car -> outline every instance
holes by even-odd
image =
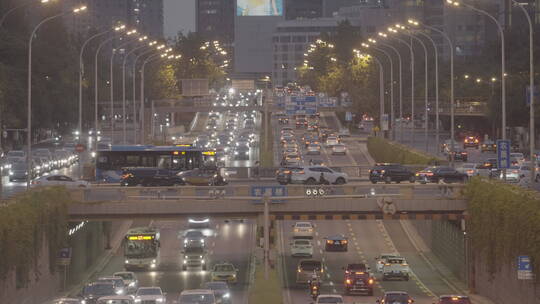
[[[430,183],[437,183],[441,182],[447,183],[460,182],[464,182],[468,180],[467,174],[459,172],[455,169],[450,167],[440,166],[431,166],[433,167],[428,167],[416,173],[415,176],[418,181],[423,184]]]
[[[199,246],[193,245],[189,245],[182,250],[183,257],[182,270],[185,271],[192,268],[199,268],[203,270],[203,271],[207,269],[206,259],[207,253],[203,246]]]
[[[385,183],[389,183],[394,182],[399,183],[403,181],[415,182],[415,177],[413,172],[403,165],[387,163],[377,163],[369,172],[369,179],[371,183],[375,184],[380,181],[384,181]]]
[[[472,303],[468,296],[462,295],[441,295],[437,301],[436,304],[472,304]]]
[[[26,158],[26,152],[21,150],[12,150],[8,152],[7,151],[6,157],[9,158],[17,158],[22,160]]]
[[[479,140],[477,137],[473,136],[469,136],[465,137],[463,145],[465,149],[466,148],[470,147],[478,149],[480,145]]]
[[[132,304],[136,303],[135,298],[131,295],[118,295],[116,296],[110,296],[100,297],[97,302],[97,304]]]
[[[322,294],[318,296],[315,302],[315,304],[324,304],[322,303],[329,304],[339,304],[344,303],[343,297],[341,295],[333,294]]]
[[[452,144],[452,140],[450,139],[446,140],[441,144],[441,152],[445,154],[449,154],[451,150]],[[456,141],[454,141],[453,147],[453,151],[461,150],[462,148],[460,143]]]
[[[166,301],[166,297],[165,295],[162,291],[160,287],[140,287],[135,294],[135,303],[145,303],[143,304],[150,303],[155,303],[156,304],[161,303],[165,303]]]
[[[212,290],[214,294],[216,301],[223,304],[226,303],[231,303],[231,293],[229,287],[226,282],[220,281],[211,281],[213,282],[208,282],[204,283],[203,288],[204,289]]]
[[[9,180],[10,182],[19,181],[24,181],[27,179],[28,173],[27,163],[23,162],[18,162],[13,164],[11,168],[9,170]]]
[[[383,266],[382,271],[382,280],[385,281],[391,279],[402,279],[406,281],[409,281],[410,270],[405,258],[397,256],[397,257],[386,258],[386,262]]]
[[[361,264],[350,264],[345,268],[345,272],[344,285],[346,295],[355,294],[364,294],[369,296],[373,296],[374,278],[369,274],[368,268],[365,264],[359,263]]]
[[[72,298],[57,298],[59,299],[55,299],[49,302],[46,302],[46,304],[81,304],[81,300],[80,299]]]
[[[326,140],[326,146],[329,147],[333,147],[331,146],[335,145],[339,144],[339,140],[338,137],[334,136],[328,136]]]
[[[184,237],[184,242],[183,240],[184,247],[204,247],[205,245],[205,236],[202,231],[198,230],[189,230],[185,232]]]
[[[294,147],[290,147],[288,148],[283,150],[282,153],[282,154],[286,156],[286,155],[293,154],[297,154],[299,153],[298,148]]]
[[[285,165],[290,166],[296,166],[301,165],[302,161],[301,155],[297,153],[293,153],[291,154],[287,154],[289,155],[285,156]]]
[[[347,149],[345,145],[343,144],[336,144],[332,146],[332,155],[342,154],[345,155],[347,154]]]
[[[399,256],[397,254],[389,253],[384,253],[375,258],[376,262],[376,271],[378,272],[382,272],[382,271],[384,264],[386,264],[387,259],[397,257]]]
[[[454,152],[449,152],[448,154],[448,158],[449,162],[452,158],[452,155],[454,160],[454,161],[458,161],[467,162],[468,158],[468,154],[466,151],[456,150],[452,151]]]
[[[297,129],[302,128],[307,128],[308,123],[306,119],[304,118],[299,118],[301,119],[296,119],[295,125]]]
[[[523,153],[516,152],[514,153],[510,153],[510,160],[512,165],[517,166],[521,165],[525,160]]]
[[[162,169],[151,167],[138,167],[136,168],[123,168],[122,175],[120,181],[120,186],[136,186],[140,185],[144,187],[155,186],[175,186],[184,184],[183,180],[177,176],[177,172],[172,170]]]
[[[234,150],[234,159],[237,160],[249,160],[250,157],[249,156],[250,148],[247,146],[236,146]]]
[[[307,284],[314,274],[318,276],[318,277],[322,277],[324,270],[322,262],[318,260],[308,259],[310,260],[303,260],[299,261],[297,268],[296,275],[296,284]]]
[[[469,178],[475,176],[480,175],[479,171],[477,168],[481,165],[474,163],[465,163],[460,167],[459,167],[456,169],[458,172],[466,174]]]
[[[284,143],[282,146],[283,149],[287,149],[292,148],[297,149],[299,148],[297,143],[295,142],[297,141],[291,141]]]
[[[278,119],[279,124],[289,124],[289,118],[287,117],[283,117]]]
[[[86,284],[83,288],[79,296],[85,304],[96,304],[98,299],[104,296],[112,296],[116,295],[115,288],[114,284],[110,282],[94,282]]]
[[[294,257],[312,257],[313,255],[313,246],[310,240],[302,239],[295,239],[290,243],[291,249],[291,256]]]
[[[191,229],[206,229],[210,228],[210,218],[206,217],[190,217],[188,220],[188,228]]]
[[[118,295],[124,295],[127,293],[127,289],[125,284],[122,278],[113,276],[111,277],[101,277],[97,279],[97,282],[109,282],[114,284],[115,288],[115,293]]]
[[[237,279],[238,271],[232,263],[222,262],[224,263],[219,263],[214,265],[212,269],[211,278],[212,281],[223,281],[234,284],[237,283]]]
[[[82,180],[76,180],[70,177],[63,175],[46,175],[48,176],[43,176],[36,179],[31,182],[31,186],[35,187],[38,186],[64,186],[70,188],[86,188],[90,186],[89,182]]]
[[[182,185],[183,184],[197,186],[224,186],[228,184],[228,181],[221,174],[219,168],[213,167],[203,167],[201,168],[196,168],[192,170],[188,170],[177,173],[176,175]]]
[[[217,304],[215,295],[213,290],[205,289],[195,289],[193,290],[185,290],[180,293],[178,300],[178,304]]]
[[[520,182],[523,174],[523,177],[528,177],[530,180],[530,168],[526,168],[528,169],[528,174],[526,175],[525,170],[522,170],[522,166],[512,166],[507,169],[506,170],[506,177],[505,181],[511,183],[516,183]],[[499,174],[499,178],[500,180],[504,180],[504,171],[501,170]]]
[[[496,152],[497,148],[497,144],[495,142],[488,140],[486,141],[484,141],[480,146],[481,153],[488,152]]]
[[[338,172],[334,170],[324,166],[302,166],[301,170],[297,170],[291,171],[291,183],[304,184],[319,184],[324,183],[339,184],[346,184],[348,181],[348,176],[346,173]]]
[[[298,167],[283,167],[276,170],[276,179],[280,185],[285,185],[291,183],[291,178],[292,170],[302,170],[302,168]]]
[[[325,238],[325,251],[329,252],[330,251],[347,251],[348,249],[348,241],[346,237],[343,235],[340,234],[331,236]]]
[[[126,271],[120,271],[122,272],[117,272],[113,273],[113,277],[118,277],[122,279],[126,288],[127,293],[135,293],[139,286],[139,283],[137,277],[134,272]]]
[[[293,229],[293,237],[294,239],[301,238],[306,238],[311,239],[313,238],[314,228],[313,224],[310,222],[296,222],[296,223],[292,225]]]
[[[381,299],[377,299],[376,303],[387,304],[409,304],[414,302],[414,300],[409,296],[407,292],[401,291],[386,291]]]
[[[290,127],[282,127],[280,132],[282,133],[280,134],[287,133],[292,133],[294,132],[292,128]]]

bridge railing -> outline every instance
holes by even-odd
[[[271,196],[273,200],[279,201],[279,197],[292,197],[314,199],[323,196],[328,197],[353,196],[359,199],[381,196],[395,197],[402,199],[428,200],[433,199],[463,199],[463,184],[450,185],[442,184],[429,185],[405,184],[350,185],[292,185],[284,186],[263,184],[265,185],[233,185],[220,187],[200,186],[154,187],[132,187],[104,186],[72,190],[72,196],[74,200],[82,202],[125,201],[152,200],[193,200],[249,198],[263,197],[266,193]]]

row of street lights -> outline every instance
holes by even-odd
[[[450,51],[450,116],[451,132],[450,154],[453,155],[455,143],[454,82],[454,44],[448,35],[444,32],[436,28],[427,25],[413,19],[409,19],[408,24],[413,27],[411,28],[398,24],[393,27],[389,27],[387,32],[379,32],[378,36],[382,39],[392,38],[409,47],[411,60],[411,100],[412,142],[414,142],[414,55],[412,43],[413,39],[421,44],[425,55],[425,114],[426,118],[425,129],[426,151],[427,149],[427,140],[428,128],[427,123],[428,107],[427,96],[428,80],[427,73],[428,69],[427,48],[423,41],[415,35],[419,35],[430,41],[433,47],[435,54],[435,98],[436,132],[436,146],[440,147],[439,116],[439,94],[438,49],[433,39],[425,32],[418,30],[418,28],[424,28],[440,34],[447,41]],[[486,16],[496,23],[501,39],[501,74],[500,79],[501,83],[502,121],[502,139],[506,139],[506,86],[505,47],[504,32],[501,25],[497,19],[487,12],[470,5],[458,1],[446,0],[451,7],[464,7]],[[362,43],[362,47],[374,49],[384,54],[389,59],[391,72],[390,76],[391,90],[391,111],[392,123],[394,122],[393,97],[393,64],[392,59],[388,52],[382,48],[376,46],[381,46],[392,50],[398,56],[400,78],[399,82],[400,88],[399,117],[401,122],[400,127],[401,139],[403,139],[402,84],[401,77],[402,71],[402,58],[399,51],[394,47],[388,43],[381,42],[370,38],[367,42]],[[512,0],[515,5],[519,6],[524,13],[529,23],[530,45],[530,87],[532,92],[534,87],[533,36],[533,29],[530,15],[524,7],[522,3]],[[534,161],[534,94],[530,93],[530,149],[531,161]],[[409,43],[395,35],[399,33],[403,34],[411,38]],[[495,76],[490,79],[492,84],[498,80]],[[483,80],[479,78],[476,80],[479,84]],[[395,137],[394,128],[392,128],[393,137]],[[451,156],[451,162],[453,166],[453,159]]]
[[[133,68],[133,92],[134,120],[136,116],[135,96],[136,66],[138,59],[144,55],[151,54],[143,61],[141,72],[141,91],[140,122],[142,122],[141,131],[139,142],[143,144],[144,138],[144,70],[146,64],[162,59],[180,59],[181,55],[175,55],[171,54],[172,48],[166,48],[165,44],[157,45],[158,41],[146,42],[149,37],[138,35],[136,30],[130,30],[125,32],[124,41],[118,48],[124,47],[133,42],[137,41],[144,44],[135,47],[125,54],[122,67],[123,75],[123,142],[126,143],[126,97],[125,70],[128,56],[138,50],[149,48],[147,50],[136,57]],[[87,11],[87,6],[78,6],[69,11],[62,12],[46,18],[40,21],[32,30],[28,42],[28,62],[27,85],[27,152],[27,187],[30,187],[32,166],[32,90],[32,44],[37,32],[41,26],[50,21],[71,14],[80,14]],[[100,50],[109,42],[117,38],[117,33],[126,31],[126,25],[119,25],[109,29],[98,33],[88,38],[82,45],[79,54],[79,73],[78,128],[77,132],[81,135],[82,129],[82,83],[84,75],[83,53],[87,45],[96,38],[112,33],[112,36],[102,41],[97,48],[94,61],[95,69],[94,90],[95,92],[94,127],[96,138],[95,144],[97,148],[98,114],[98,60]],[[46,4],[54,0],[40,0],[38,1],[28,1],[21,4],[10,9],[0,17],[0,27],[3,25],[7,17],[18,9],[39,3]],[[110,95],[111,109],[111,128],[113,128],[114,110],[113,64],[114,60],[115,50],[113,50],[110,60],[110,81],[111,91]]]

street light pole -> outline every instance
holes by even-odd
[[[394,89],[393,66],[393,62],[391,57],[388,52],[380,48],[374,47],[373,48],[378,51],[379,51],[384,54],[387,58],[390,64],[390,84],[391,82],[390,91],[391,96],[390,101],[390,106],[391,116],[390,120],[391,120],[390,126],[391,130],[391,135],[393,141],[395,136],[394,129],[394,121],[395,117],[394,112],[394,99],[393,101],[394,93]]]
[[[384,106],[384,73],[383,66],[380,60],[376,57],[372,55],[371,57],[376,61],[379,67],[379,81],[380,107],[379,112],[380,110],[379,117],[379,121],[381,133],[382,135],[382,129],[383,131],[382,125],[383,117],[385,109]]]
[[[106,34],[110,32],[110,30],[109,30],[98,33],[92,36],[85,41],[81,47],[79,55],[79,98],[78,121],[78,127],[77,131],[78,131],[80,135],[78,136],[82,136],[82,84],[84,72],[84,70],[83,53],[88,43],[92,40],[96,38]]]
[[[456,7],[461,5],[487,17],[491,19],[496,25],[498,29],[499,33],[501,37],[501,81],[502,115],[502,140],[506,139],[506,83],[505,79],[506,75],[505,62],[505,40],[504,31],[501,24],[494,16],[487,12],[483,10],[467,4],[457,1],[447,0],[447,3]]]
[[[143,62],[141,69],[140,86],[140,99],[141,97],[140,108],[141,125],[140,140],[141,144],[145,143],[146,136],[145,131],[145,111],[144,107],[145,93],[145,88],[144,84],[145,80],[145,68],[147,63],[163,58],[160,54],[155,54],[150,56]],[[152,122],[153,120],[153,114],[154,116],[153,110],[151,114],[152,116]],[[152,128],[153,126],[155,124],[152,124]]]
[[[434,49],[435,55],[435,113],[435,120],[436,128],[435,126],[436,136],[436,143],[437,151],[439,151],[440,144],[439,123],[439,82],[438,59],[438,49],[436,44],[432,38],[428,35],[420,31],[415,32],[419,34],[428,39],[431,43]]]
[[[146,51],[145,51],[138,55],[136,57],[134,61],[133,68],[133,94],[134,106],[135,108],[136,92],[136,80],[137,68],[136,70],[138,60],[143,56],[155,51],[155,49],[151,49]],[[141,116],[142,114],[142,105],[139,105],[139,123],[137,127],[138,129],[139,127],[139,140],[137,140],[137,136],[135,136],[135,142],[140,142],[138,143],[143,144],[143,140],[141,132],[141,121],[145,118]],[[150,46],[154,44],[152,42],[151,45],[149,43],[149,47]],[[141,93],[143,89],[140,87]],[[142,98],[142,93],[140,95]],[[142,103],[142,99],[141,97],[141,101]],[[141,85],[142,86],[142,82]]]
[[[94,101],[95,105],[94,110],[94,133],[95,141],[94,143],[95,149],[97,152],[98,130],[98,92],[98,63],[99,53],[105,44],[114,39],[115,37],[114,35],[100,43],[96,51],[94,61],[95,68],[94,87]]]
[[[536,178],[536,159],[534,151],[535,145],[535,128],[534,105],[534,43],[534,30],[532,21],[530,16],[526,9],[523,7],[524,3],[520,3],[515,0],[511,1],[522,10],[525,15],[528,22],[529,28],[529,44],[530,42],[529,53],[530,75],[529,79],[530,95],[530,115],[529,119],[530,129],[529,141],[530,145],[530,156],[532,165],[531,168],[531,185],[533,184]]]
[[[390,48],[397,55],[399,64],[399,107],[400,129],[400,137],[402,142],[403,140],[403,122],[402,99],[403,95],[402,80],[402,59],[400,54],[398,50],[394,47],[389,44],[383,43],[382,44],[379,40],[378,42],[379,44],[386,47]],[[386,36],[386,34],[380,33],[379,32],[379,36]]]
[[[28,64],[27,87],[27,153],[26,157],[27,163],[27,176],[26,180],[27,184],[27,189],[31,188],[30,187],[32,176],[32,158],[31,154],[32,138],[32,112],[31,114],[32,106],[32,45],[33,39],[37,31],[43,24],[56,18],[61,17],[69,13],[70,12],[65,12],[67,13],[62,13],[51,16],[44,19],[39,23],[35,26],[29,38],[28,49]]]

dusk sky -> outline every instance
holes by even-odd
[[[195,30],[195,0],[164,0],[164,17],[165,29],[164,29],[166,37],[174,37],[180,31],[188,32]]]

